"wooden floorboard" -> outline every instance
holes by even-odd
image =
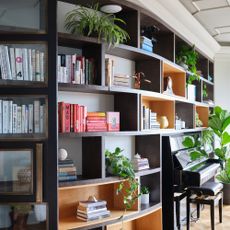
[[[199,220],[195,223],[191,223],[191,230],[209,230],[211,229],[210,220],[210,210],[208,206],[206,206],[204,210],[201,213],[201,215],[200,220]],[[219,212],[217,207],[216,206],[215,213],[215,220],[216,226],[215,230],[230,230],[230,206],[224,206],[223,213],[223,223],[219,223]],[[184,230],[186,229],[185,227]]]

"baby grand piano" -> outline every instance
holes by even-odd
[[[162,196],[163,218],[163,230],[171,230],[176,229],[174,221],[174,201],[176,194],[183,194],[186,188],[190,186],[200,186],[206,182],[212,180],[220,167],[218,160],[212,159],[205,157],[195,160],[191,160],[190,153],[193,149],[186,149],[182,143],[185,137],[185,136],[202,135],[199,133],[192,133],[188,134],[184,134],[176,135],[164,136],[162,140]],[[178,218],[177,222],[181,220]]]

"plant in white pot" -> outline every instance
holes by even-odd
[[[150,191],[148,187],[145,186],[141,187],[141,204],[146,204],[144,205],[149,204],[149,199],[150,201],[149,195],[150,197]]]

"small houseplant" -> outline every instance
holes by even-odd
[[[117,176],[123,179],[120,183],[117,190],[117,193],[122,193],[123,197],[123,201],[125,208],[125,210],[133,208],[132,207],[140,195],[138,192],[138,188],[139,184],[135,177],[135,173],[133,167],[133,166],[130,160],[122,154],[123,149],[122,151],[118,146],[113,153],[107,150],[105,151],[106,163],[107,172],[115,176]]]
[[[117,17],[113,14],[105,14],[99,11],[98,12],[99,4],[95,4],[88,8],[81,6],[67,13],[65,21],[65,28],[73,34],[80,34],[86,36],[93,36],[98,38],[98,40],[102,40],[111,45],[117,45],[125,42],[130,38],[127,32],[117,24],[121,24],[126,25],[125,21]]]
[[[149,198],[150,192],[148,187],[144,186],[142,187],[141,188],[141,204],[146,204],[144,205],[149,204]]]
[[[177,52],[176,60],[177,64],[181,65],[182,67],[191,72],[188,77],[187,80],[187,94],[188,100],[195,101],[196,93],[196,86],[192,83],[196,80],[200,80],[200,78],[198,74],[197,75],[197,70],[196,66],[198,58],[198,54],[195,49],[195,46],[190,47],[186,45],[182,45],[180,48],[178,54]]]

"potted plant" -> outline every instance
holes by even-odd
[[[148,187],[144,186],[142,187],[141,188],[141,204],[146,204],[144,205],[149,204],[149,198],[150,192]]]
[[[125,210],[128,209],[132,208],[137,199],[140,195],[138,192],[138,188],[139,184],[135,177],[135,173],[133,167],[133,166],[130,160],[122,154],[123,150],[121,150],[118,146],[113,153],[109,151],[107,149],[105,153],[106,161],[106,166],[107,172],[111,174],[119,177],[123,179],[120,183],[117,190],[117,193],[122,193]],[[124,192],[124,188],[125,184],[127,186],[125,190]]]
[[[126,24],[125,21],[117,17],[113,14],[106,14],[99,11],[98,12],[99,4],[95,4],[88,8],[81,6],[67,13],[65,21],[65,28],[73,34],[79,35],[80,34],[86,36],[93,36],[98,38],[98,40],[102,40],[109,44],[109,46],[113,45],[117,45],[125,42],[130,38],[127,32],[117,24]]]
[[[200,78],[198,74],[197,75],[197,70],[196,66],[198,58],[198,54],[195,49],[195,46],[190,47],[186,45],[182,45],[180,48],[178,54],[177,52],[176,60],[177,64],[181,65],[186,70],[190,71],[189,75],[187,79],[187,96],[188,100],[195,101],[196,97],[196,86],[192,83],[196,80],[200,80]]]

